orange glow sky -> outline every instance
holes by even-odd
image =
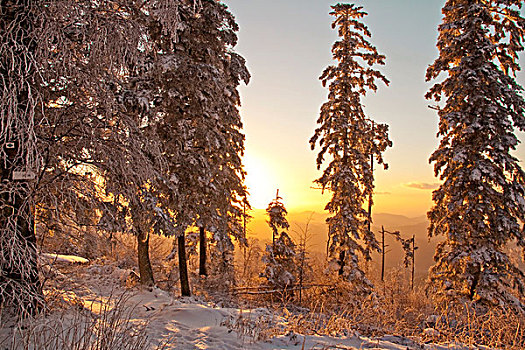
[[[275,191],[278,187],[288,210],[311,210],[321,213],[329,196],[321,196],[320,190],[314,189],[312,181],[319,176],[315,163],[316,151],[311,151],[308,142],[314,131],[321,104],[326,101],[327,89],[322,88],[318,78],[325,67],[331,63],[331,47],[337,36],[331,26],[330,5],[337,2],[318,0],[225,0],[240,26],[238,52],[244,56],[252,76],[251,84],[241,88],[242,106],[241,113],[245,123],[246,145],[245,165],[248,172],[247,183],[251,193],[250,201],[254,208],[265,208],[275,195]],[[390,87],[380,86],[377,94],[368,96],[364,102],[368,115],[379,122],[390,124],[390,136],[394,145],[384,156],[390,167],[387,171],[377,170],[374,212],[413,216],[424,215],[431,206],[431,191],[437,183],[427,159],[439,142],[436,137],[438,117],[427,106],[434,103],[423,98],[430,85],[424,81],[426,68],[437,57],[436,40],[444,0],[361,0],[354,3],[364,6],[369,15],[365,20],[373,35],[371,42],[387,57],[386,64],[381,70],[391,82]],[[525,148],[521,145],[517,154],[520,159],[525,159]],[[525,86],[525,74],[520,74],[517,80]]]

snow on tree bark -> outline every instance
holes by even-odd
[[[0,304],[13,307],[20,313],[36,313],[43,303],[42,287],[38,272],[36,239],[34,227],[34,183],[15,179],[15,172],[35,173],[40,166],[35,129],[41,117],[38,109],[41,99],[36,82],[37,70],[35,66],[36,44],[34,21],[40,1],[18,0],[2,4],[0,11],[0,116],[1,120],[0,137],[0,151],[1,155],[0,174],[1,179],[0,190]]]
[[[344,278],[365,294],[370,292],[371,284],[359,266],[359,254],[366,260],[370,260],[372,250],[379,250],[379,245],[373,233],[368,228],[369,216],[364,207],[365,200],[371,197],[374,187],[371,157],[375,158],[378,163],[388,167],[383,161],[382,154],[392,144],[388,137],[388,125],[375,122],[365,115],[361,101],[368,91],[377,91],[376,81],[382,81],[388,85],[388,80],[378,71],[372,68],[375,64],[383,65],[385,58],[366,39],[371,36],[368,28],[359,20],[367,14],[359,7],[346,4],[336,4],[330,14],[335,17],[332,27],[337,28],[340,39],[333,45],[332,52],[337,65],[326,68],[320,78],[324,87],[329,84],[328,101],[322,105],[318,122],[319,126],[310,141],[313,150],[318,142],[321,149],[317,157],[317,168],[321,168],[327,155],[331,159],[320,178],[315,181],[323,190],[329,190],[332,194],[332,198],[325,208],[332,216],[327,219],[329,227],[329,253],[332,258],[332,265],[339,269]]]
[[[525,249],[524,231],[522,225],[525,220],[525,177],[517,159],[509,153],[519,144],[513,130],[525,131],[525,102],[522,96],[523,90],[511,75],[518,70],[517,55],[523,48],[525,21],[520,14],[522,0],[461,0],[447,2],[443,8],[444,19],[439,28],[438,48],[439,56],[427,71],[427,80],[435,80],[444,72],[447,77],[433,86],[426,95],[427,99],[443,100],[443,106],[438,107],[440,145],[430,157],[436,174],[444,182],[433,194],[434,205],[428,214],[430,221],[429,236],[443,236],[446,240],[438,245],[434,259],[436,263],[430,270],[428,289],[443,308],[450,303],[472,302],[477,307],[498,307],[524,312],[525,275],[519,266],[515,266],[504,251],[512,240]]]

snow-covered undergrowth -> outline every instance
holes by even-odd
[[[131,309],[127,305],[127,298],[124,294],[114,299],[101,301],[91,309],[84,308],[79,304],[74,304],[72,308],[53,311],[46,315],[32,320],[25,320],[11,327],[2,328],[0,340],[3,349],[19,349],[50,350],[65,349],[78,350],[91,349],[138,350],[147,348],[148,344],[147,335],[144,331],[146,323],[142,320],[134,319],[131,314]]]
[[[131,270],[119,268],[116,264],[94,263],[90,265],[71,266],[64,262],[52,268],[54,279],[47,284],[46,293],[49,310],[34,320],[26,320],[15,322],[4,313],[0,325],[0,348],[9,350],[22,349],[126,350],[153,349],[360,349],[368,348],[389,349],[474,349],[483,347],[449,344],[437,345],[420,338],[383,335],[372,338],[361,335],[358,329],[342,315],[330,315],[298,309],[293,312],[284,309],[280,312],[264,307],[248,309],[218,307],[218,303],[209,302],[197,297],[179,298],[158,288],[148,289],[130,287],[135,277]]]

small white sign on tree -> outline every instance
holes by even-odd
[[[26,180],[33,180],[36,178],[36,174],[32,171],[13,171],[12,176],[12,180],[17,180],[21,181]]]

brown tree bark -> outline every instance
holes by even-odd
[[[140,277],[140,283],[147,286],[153,286],[154,284],[153,272],[149,255],[149,233],[144,231],[140,228],[137,228],[138,256],[139,273]]]
[[[189,279],[187,266],[187,262],[185,244],[185,237],[184,233],[177,238],[178,242],[179,269],[181,288],[181,296],[191,296],[191,293],[189,285]]]
[[[18,252],[2,251],[3,255],[2,260],[8,262],[13,259],[11,267],[9,264],[1,264],[0,286],[5,284],[4,291],[7,295],[12,294],[14,298],[20,297],[24,305],[15,305],[25,312],[33,315],[39,312],[42,307],[43,299],[42,281],[40,280],[38,270],[38,258],[36,244],[36,238],[33,215],[29,206],[28,202],[17,194],[14,198],[12,205],[5,208],[2,212],[2,224],[6,223],[9,216],[16,219],[16,230],[15,237],[18,242],[17,246],[23,251]],[[2,198],[2,202],[9,202],[8,198]],[[0,303],[3,303],[2,296],[0,294]],[[14,282],[14,284],[8,282],[10,281]],[[23,259],[25,261],[17,261]],[[24,295],[20,295],[21,291]]]
[[[337,275],[342,276],[344,272],[345,262],[345,257],[346,253],[345,251],[341,251],[339,254],[339,260],[340,268]]]
[[[200,227],[199,232],[199,275],[203,276],[207,276],[206,259],[207,261],[207,249],[206,234],[204,228],[205,227]]]

